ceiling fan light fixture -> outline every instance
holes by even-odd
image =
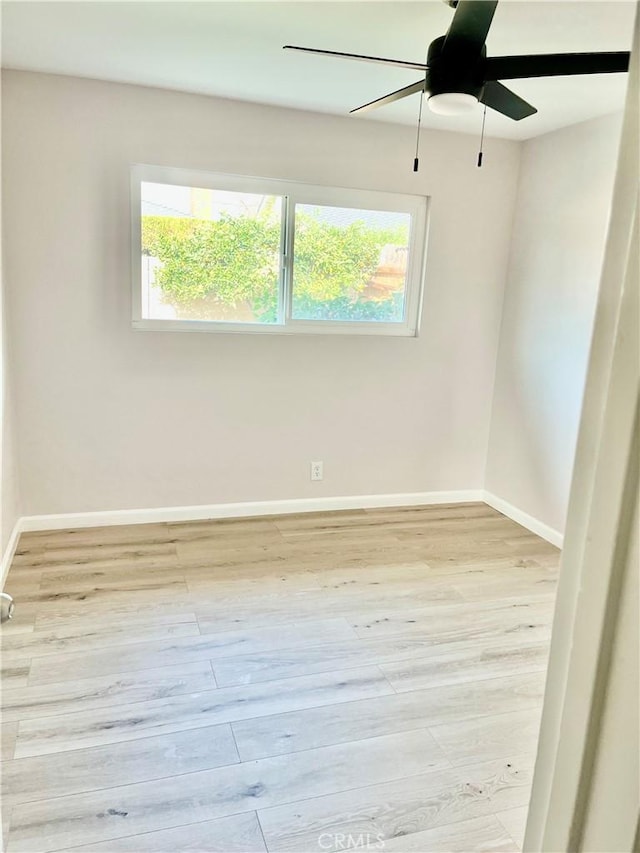
[[[431,111],[437,114],[451,116],[461,115],[470,112],[479,102],[478,98],[471,94],[460,92],[449,92],[445,93],[435,94],[428,97],[428,104]]]
[[[388,65],[421,71],[422,75],[418,81],[353,109],[350,114],[360,114],[422,92],[432,111],[440,115],[460,116],[471,112],[478,103],[514,121],[519,121],[535,114],[537,110],[500,81],[504,80],[627,72],[629,68],[630,53],[626,51],[516,55],[487,57],[486,41],[499,0],[443,0],[455,10],[448,32],[430,42],[425,63],[289,45],[285,48],[309,53]]]

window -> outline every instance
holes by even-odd
[[[416,335],[425,242],[427,198],[417,196],[312,186],[285,181],[191,172],[159,167],[135,166],[132,173],[133,235],[133,322],[136,329],[169,330]]]

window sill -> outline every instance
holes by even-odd
[[[241,323],[180,320],[160,320],[142,319],[132,321],[132,327],[135,331],[166,332],[190,332],[228,334],[307,335],[315,335],[334,336],[338,335],[392,337],[417,337],[418,331],[406,324],[394,323],[378,323],[374,324],[332,321],[326,323],[310,321],[298,321],[285,324],[251,324]]]

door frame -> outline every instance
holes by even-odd
[[[640,380],[638,239],[639,63],[639,36],[637,12],[621,143],[577,447],[554,620],[540,736],[524,848],[526,852],[591,850],[584,834],[593,802],[597,755],[603,747],[603,723],[611,663],[620,616],[623,585],[638,567],[629,552],[637,525],[638,475],[638,420]],[[638,818],[637,810],[621,819],[631,822],[622,834],[631,833],[628,850],[632,849]],[[629,745],[629,756],[634,752],[633,740]]]

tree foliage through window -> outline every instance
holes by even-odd
[[[202,312],[202,305],[247,306],[255,318],[263,322],[275,322],[277,311],[281,235],[279,217],[269,205],[252,216],[234,216],[223,213],[218,219],[146,215],[142,217],[142,252],[158,260],[154,284],[162,291],[163,299],[187,316],[192,312]],[[390,228],[374,228],[360,220],[338,226],[308,212],[297,211],[295,232],[294,311],[311,319],[398,320],[402,314],[402,294],[394,293],[373,296],[366,290],[378,267],[384,247],[406,247],[408,243],[407,227],[400,225]]]

